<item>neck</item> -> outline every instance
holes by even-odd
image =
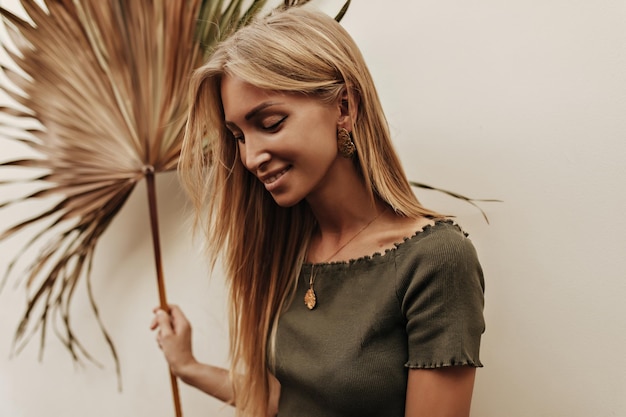
[[[340,254],[349,246],[361,238],[366,236],[370,228],[386,210],[386,206],[380,203],[368,210],[361,209],[359,213],[353,217],[351,217],[343,224],[339,224],[333,227],[329,227],[327,222],[325,229],[321,223],[311,242],[308,259],[312,263],[325,263],[330,261]],[[339,216],[335,216],[335,221],[338,217]]]
[[[340,236],[356,231],[386,207],[384,203],[372,195],[366,188],[361,178],[353,178],[349,175],[345,175],[340,179],[335,181],[334,186],[325,188],[307,197],[307,201],[318,224],[318,231],[321,235]]]

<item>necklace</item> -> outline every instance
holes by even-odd
[[[312,263],[311,267],[311,271],[309,281],[309,288],[306,292],[304,298],[304,302],[306,306],[309,310],[313,310],[317,304],[317,298],[314,289],[314,283],[315,279],[314,270],[314,264]],[[383,210],[379,213],[371,220],[342,245],[333,253],[328,257],[320,262],[318,263],[325,263],[334,257],[374,222],[374,221],[378,219],[385,210]]]

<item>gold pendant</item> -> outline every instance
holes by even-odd
[[[307,290],[305,295],[304,298],[304,302],[306,306],[309,310],[313,310],[315,308],[316,304],[316,296],[314,291],[312,287]]]

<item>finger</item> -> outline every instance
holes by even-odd
[[[180,323],[187,322],[188,320],[182,310],[177,306],[173,305],[170,310],[170,314],[173,323]]]
[[[159,323],[155,314],[160,310],[168,312],[159,306],[155,306],[152,310],[152,311],[155,316],[152,320],[150,324],[150,328],[151,330],[155,330],[159,325]]]
[[[167,336],[173,333],[173,330],[170,316],[166,312],[162,310],[158,310],[155,315],[155,319],[159,328],[159,332],[162,337]]]
[[[155,317],[153,317],[150,323],[150,330],[155,330],[158,326],[158,322],[155,315]]]
[[[173,317],[183,317],[184,319],[185,315],[184,314],[178,305],[169,305],[170,310],[169,311],[170,315]]]
[[[188,320],[182,311],[178,307],[174,306],[171,311],[171,320],[173,329],[176,333],[180,333],[187,330],[187,329],[192,328]]]

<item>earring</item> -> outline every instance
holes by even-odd
[[[344,128],[340,128],[337,133],[337,144],[339,153],[345,158],[349,158],[352,157],[356,150],[355,144],[352,140],[350,133]]]

